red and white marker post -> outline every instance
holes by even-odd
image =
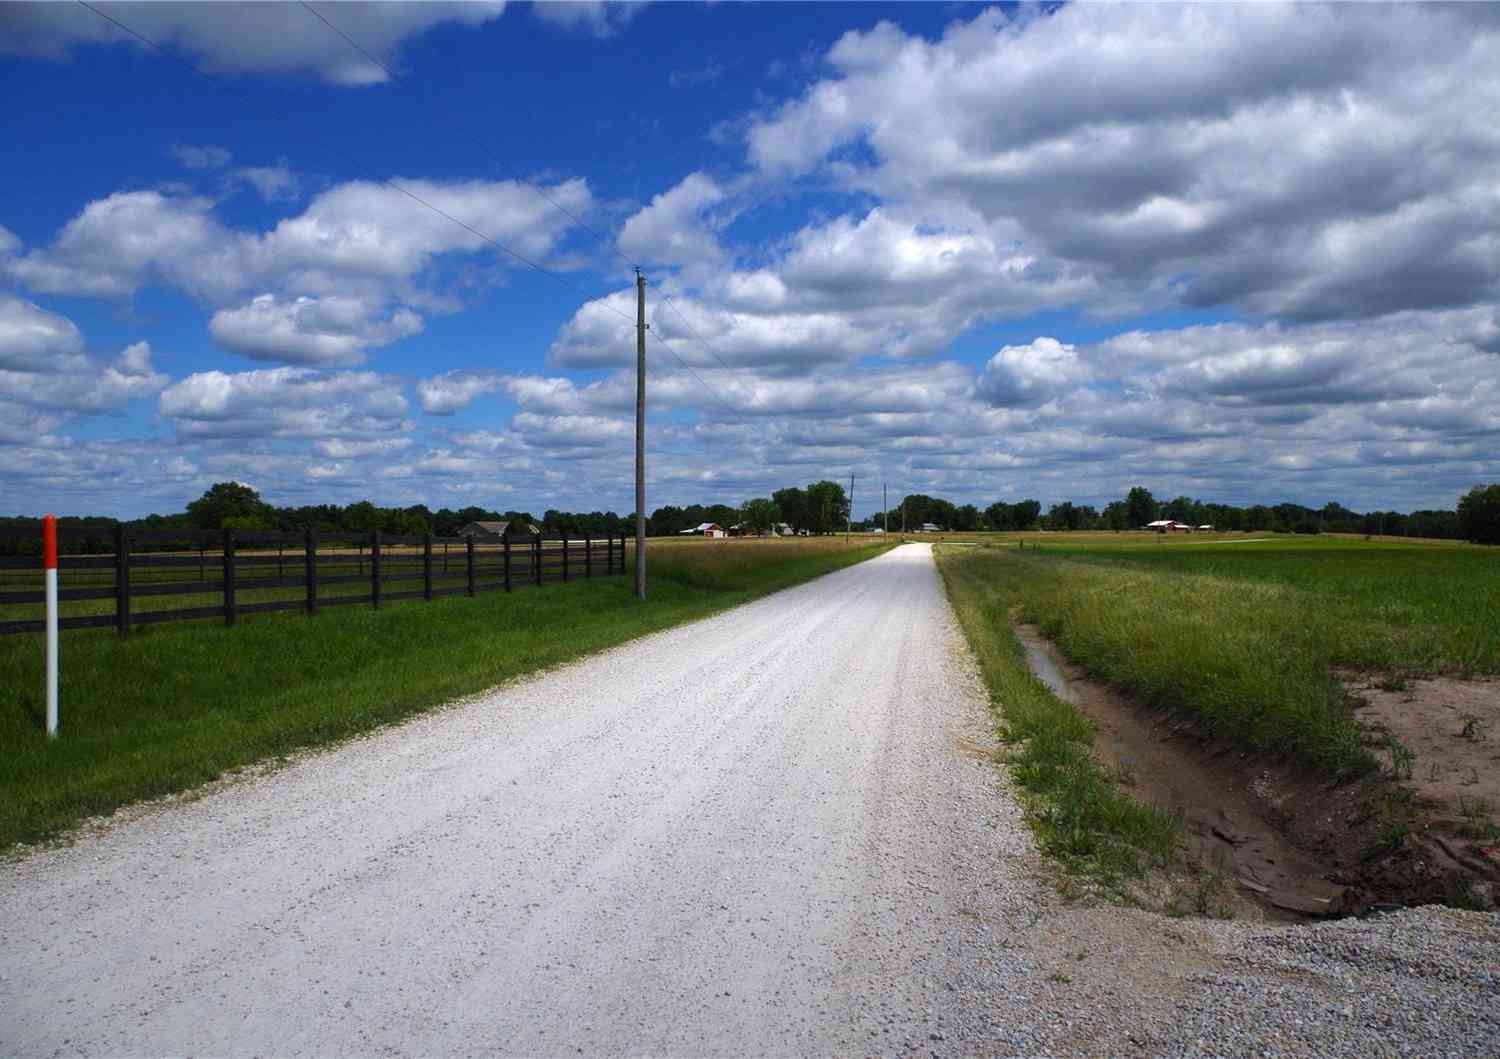
[[[48,738],[55,738],[58,730],[58,556],[56,518],[49,513],[43,520],[43,551],[45,586],[46,630],[46,728]]]

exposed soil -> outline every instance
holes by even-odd
[[[1487,801],[1491,821],[1500,805],[1500,685],[1423,680],[1400,692],[1358,689],[1371,703],[1359,711],[1378,757],[1390,733],[1417,754],[1409,780],[1380,776],[1337,782],[1290,763],[1250,753],[1209,735],[1191,718],[1142,706],[1072,665],[1031,625],[1016,628],[1035,674],[1097,724],[1094,754],[1141,798],[1181,816],[1193,862],[1232,877],[1236,889],[1235,914],[1286,920],[1361,913],[1375,906],[1443,902],[1489,907],[1500,890],[1500,854],[1473,807]],[[1466,739],[1461,734],[1467,717],[1479,717]],[[1470,814],[1459,813],[1459,797]]]

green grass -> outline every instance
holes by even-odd
[[[43,733],[42,640],[33,634],[0,637],[0,815],[0,849],[57,835],[79,821],[141,799],[182,791],[242,766],[345,738],[531,672],[721,610],[877,555],[889,545],[821,539],[816,541],[714,542],[652,549],[647,559],[652,588],[646,605],[634,600],[631,575],[439,600],[331,609],[311,618],[297,613],[249,616],[233,629],[209,622],[142,627],[124,641],[106,630],[64,633],[61,642],[61,737],[49,742]]]
[[[938,561],[953,607],[977,659],[997,714],[1001,739],[1011,747],[1010,764],[1025,797],[1027,818],[1044,853],[1109,888],[1151,867],[1173,862],[1179,847],[1179,826],[1169,814],[1141,803],[1118,789],[1090,754],[1094,725],[1071,705],[1058,698],[1029,671],[1023,648],[1013,633],[1009,615],[1015,599],[1005,578],[985,576],[1002,571],[1003,556],[974,549],[945,548],[938,551]]]
[[[1368,771],[1376,763],[1362,744],[1337,668],[1410,674],[1435,672],[1500,673],[1500,552],[1470,547],[1390,544],[1345,539],[1216,544],[1191,538],[1113,541],[1106,538],[1087,541],[1061,539],[1021,551],[1008,548],[971,548],[948,559],[952,578],[996,584],[1023,620],[1038,624],[1072,661],[1145,703],[1194,714],[1214,733],[1253,750],[1287,755],[1334,776]]]

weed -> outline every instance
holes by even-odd
[[[1483,740],[1487,726],[1483,719],[1473,714],[1466,714],[1461,718],[1462,726],[1460,733],[1461,738],[1472,740]]]
[[[1071,976],[1061,972],[1054,972],[1047,976],[1047,981],[1062,984],[1070,984],[1073,980]]]
[[[1403,744],[1392,734],[1387,734],[1386,749],[1390,756],[1391,764],[1390,772],[1393,779],[1397,781],[1411,780],[1416,756],[1415,752]]]
[[[1490,816],[1491,807],[1485,799],[1467,799],[1460,795],[1459,804],[1460,815],[1465,819],[1459,830],[1465,837],[1478,841],[1493,841],[1500,837],[1500,828]]]
[[[1410,686],[1408,679],[1402,674],[1391,674],[1377,680],[1374,686],[1380,690],[1391,692],[1407,691]]]

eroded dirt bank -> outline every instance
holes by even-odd
[[[1488,742],[1500,684],[1465,684],[1455,681],[1415,681],[1397,691],[1359,688],[1368,701],[1358,712],[1372,750],[1391,765],[1383,775],[1336,783],[1290,763],[1251,754],[1206,734],[1193,719],[1141,706],[1075,667],[1031,625],[1016,629],[1036,675],[1097,724],[1094,752],[1138,797],[1179,814],[1198,868],[1233,881],[1236,914],[1282,919],[1358,914],[1380,906],[1446,903],[1490,909],[1500,888],[1500,859],[1489,821],[1498,799],[1490,788],[1500,782],[1500,743]],[[1391,735],[1417,756],[1390,750]]]

